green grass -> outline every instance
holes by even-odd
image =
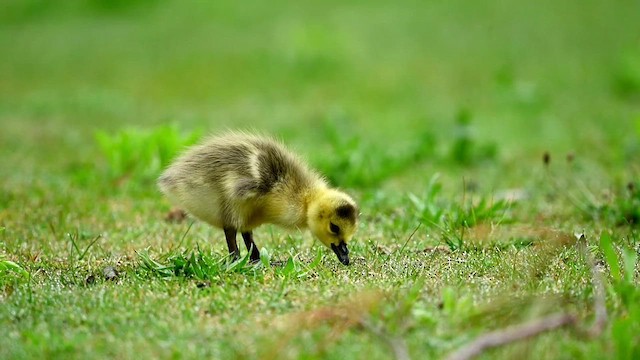
[[[242,2],[73,0],[54,6],[43,0],[10,0],[0,5],[0,327],[0,358],[259,358],[386,359],[394,356],[394,347],[406,348],[411,358],[441,358],[486,332],[562,311],[576,315],[578,324],[490,351],[484,358],[640,358],[640,293],[638,289],[640,136],[640,10],[636,2],[579,1],[452,2],[310,2],[303,4]],[[155,188],[155,177],[174,155],[203,135],[229,129],[253,129],[278,136],[359,201],[363,213],[355,242],[351,245],[352,265],[344,267],[305,232],[288,232],[266,225],[254,235],[263,255],[259,265],[228,259],[222,232],[199,222],[165,223],[170,206]],[[588,336],[595,314],[590,256],[603,278],[609,319],[599,336]],[[587,240],[577,241],[574,233],[584,233]]]

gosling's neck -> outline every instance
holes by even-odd
[[[308,188],[303,197],[302,202],[303,218],[301,219],[303,223],[302,227],[307,228],[308,226],[310,216],[310,208],[313,203],[318,201],[322,195],[326,193],[328,187],[326,183],[322,182],[319,182]]]
[[[270,198],[267,203],[266,207],[267,211],[270,215],[270,222],[284,227],[295,228],[299,228],[303,229],[308,227],[309,209],[311,203],[317,200],[328,187],[324,182],[319,181],[302,189],[298,189],[287,191],[282,191]]]

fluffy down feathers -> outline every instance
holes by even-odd
[[[343,263],[349,263],[346,245],[355,231],[358,215],[357,205],[350,196],[340,191],[329,188],[325,180],[280,143],[269,138],[245,133],[230,133],[212,137],[189,149],[167,168],[158,181],[161,191],[175,204],[185,209],[196,217],[216,227],[233,232],[233,245],[227,234],[227,242],[231,253],[237,257],[237,246],[234,250],[236,230],[251,237],[251,230],[266,222],[289,228],[310,228],[313,234],[326,246],[333,249]],[[253,245],[252,259],[259,255],[252,240],[248,242],[245,236],[246,247]]]

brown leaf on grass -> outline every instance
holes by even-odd
[[[173,208],[175,209],[172,209],[166,214],[165,219],[166,222],[177,223],[181,223],[187,218],[188,214],[183,210],[178,208]]]

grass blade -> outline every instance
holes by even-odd
[[[620,265],[609,233],[603,233],[600,238],[600,248],[602,252],[609,267],[612,277],[618,283],[621,279]]]

